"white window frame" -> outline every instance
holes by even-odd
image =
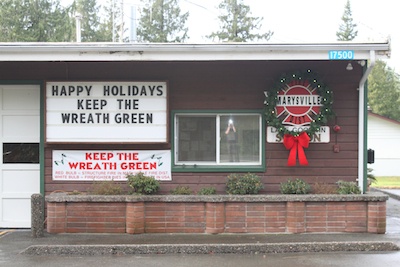
[[[261,167],[263,164],[263,129],[263,117],[261,113],[255,112],[248,113],[244,112],[232,112],[228,113],[218,112],[176,112],[174,115],[174,166],[186,166],[190,167],[203,166],[213,166],[218,167],[229,166],[244,166]],[[258,161],[248,162],[220,162],[220,156],[221,152],[220,143],[221,137],[220,132],[221,120],[221,116],[252,116],[250,115],[258,116],[259,130],[259,146]],[[178,161],[179,145],[179,116],[207,117],[211,117],[215,118],[216,128],[216,161]]]

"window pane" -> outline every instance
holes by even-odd
[[[215,116],[177,116],[178,124],[178,161],[181,162],[187,161],[212,162],[216,162],[216,120]]]
[[[3,146],[3,163],[39,163],[39,144],[37,143],[4,143]]]
[[[260,162],[260,115],[241,115],[227,116],[220,116],[220,163],[233,162]]]

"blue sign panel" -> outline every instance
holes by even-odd
[[[352,50],[333,50],[329,51],[329,59],[332,60],[350,60],[354,59],[354,51]]]

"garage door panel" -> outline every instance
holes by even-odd
[[[9,85],[0,87],[3,88],[2,99],[2,110],[39,110],[40,102],[40,92],[37,85]]]
[[[3,198],[2,205],[2,213],[3,221],[6,222],[13,222],[17,226],[22,226],[24,223],[26,228],[27,224],[25,223],[30,221],[31,213],[30,208],[31,210],[31,202],[27,200],[29,199],[13,198]]]
[[[40,133],[40,116],[3,116],[2,130],[4,139],[10,138],[14,140],[17,138],[23,138],[22,141],[38,140]],[[22,139],[17,139],[20,140]]]
[[[11,193],[16,193],[20,194],[27,193],[30,195],[34,193],[40,193],[40,182],[39,178],[40,172],[39,170],[29,170],[19,171],[15,170],[13,171],[2,171],[3,178],[2,185],[2,191],[3,195]]]

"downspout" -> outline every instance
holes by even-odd
[[[370,51],[370,63],[363,75],[359,83],[359,121],[358,150],[358,184],[362,192],[365,193],[366,189],[366,184],[367,170],[366,166],[367,150],[366,148],[367,144],[367,120],[366,115],[367,109],[366,104],[367,96],[365,88],[365,84],[369,75],[374,67],[376,59],[375,58],[375,51]]]

